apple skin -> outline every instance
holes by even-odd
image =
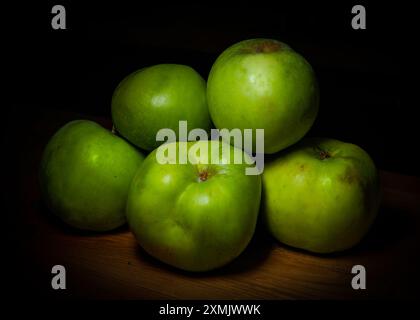
[[[347,249],[358,243],[367,232],[377,213],[379,205],[380,191],[377,171],[371,158],[365,151],[356,145],[331,139],[311,138],[302,141],[289,150],[285,150],[271,162],[266,164],[263,174],[263,218],[271,234],[278,240],[288,245],[318,253],[330,253]]]
[[[86,120],[76,120],[68,123],[58,130],[50,140],[45,148],[41,162],[39,174],[41,190],[46,203],[52,212],[68,224],[79,229],[97,231],[107,231],[120,226],[126,222],[125,214],[126,200],[131,180],[144,158],[142,154],[127,142],[94,122]]]
[[[112,117],[115,127],[121,135],[137,146],[150,151],[159,146],[162,142],[156,141],[156,133],[163,128],[168,128],[178,132],[179,120],[187,120],[189,129],[200,128],[209,131],[211,127],[211,122],[206,99],[206,82],[195,70],[188,66],[175,64],[160,64],[138,70],[123,79],[114,92],[112,99]]]
[[[295,143],[305,135],[312,125],[318,112],[319,94],[317,82],[312,68],[306,60],[287,45],[276,40],[268,39],[250,39],[234,44],[223,52],[217,59],[212,67],[208,78],[207,89],[207,96],[210,114],[214,124],[219,129],[226,128],[230,130],[234,128],[245,129],[264,129],[265,139],[265,153],[275,153]]]
[[[168,264],[187,271],[206,271],[223,266],[239,255],[246,247],[253,235],[259,210],[261,191],[261,176],[244,175],[246,164],[179,164],[159,164],[156,159],[156,150],[147,156],[133,180],[127,202],[127,217],[130,228],[135,235],[141,247],[152,256]],[[178,149],[181,144],[187,144],[188,149],[208,141],[176,142]],[[212,141],[205,150],[209,153],[221,146],[222,142]],[[247,157],[242,150],[227,145],[232,158],[233,153],[239,153]],[[220,157],[223,161],[227,158],[220,153]]]

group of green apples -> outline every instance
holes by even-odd
[[[380,194],[377,171],[372,160],[366,152],[356,145],[326,138],[303,138],[314,122],[318,112],[319,90],[313,69],[305,59],[286,44],[273,39],[251,39],[234,44],[220,55],[211,69],[207,83],[196,71],[185,65],[165,64],[146,67],[131,74],[121,81],[112,96],[112,118],[116,134],[91,121],[83,120],[72,121],[57,131],[46,146],[41,163],[40,182],[43,196],[49,208],[66,223],[79,229],[105,231],[119,227],[127,221],[138,242],[148,253],[166,263],[188,271],[206,271],[223,266],[241,254],[253,236],[259,214],[267,230],[282,243],[317,253],[328,253],[345,250],[357,244],[368,230],[378,211]],[[264,148],[269,157],[262,175],[245,175],[245,169],[250,162],[232,163],[222,151],[218,163],[204,163],[200,155],[186,164],[162,164],[157,161],[156,150],[162,142],[156,141],[156,133],[163,128],[177,130],[180,120],[187,121],[189,128],[200,128],[208,131],[214,126],[219,129],[264,129]],[[203,141],[172,141],[179,150],[189,150],[201,144],[206,153],[228,146],[229,156],[249,157],[245,151],[220,140]]]

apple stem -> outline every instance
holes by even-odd
[[[205,171],[203,171],[199,173],[199,177],[200,181],[206,181],[208,177],[208,173],[205,169]]]

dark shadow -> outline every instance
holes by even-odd
[[[69,235],[84,236],[91,236],[110,235],[114,235],[124,233],[128,231],[128,226],[125,224],[113,230],[100,232],[101,231],[94,231],[84,230],[78,229],[67,224],[51,212],[51,210],[46,206],[44,202],[40,198],[40,200],[34,203],[34,211],[39,215],[39,219],[44,221],[46,224],[53,225],[57,228],[62,232]]]
[[[235,259],[226,265],[210,271],[202,272],[193,272],[182,270],[162,262],[148,254],[145,250],[138,245],[136,251],[137,256],[142,260],[149,264],[153,265],[169,272],[189,277],[203,278],[224,276],[226,275],[237,274],[251,270],[263,264],[274,244],[273,239],[266,234],[260,224],[258,223],[253,237],[244,251]]]
[[[395,208],[387,207],[383,205],[379,210],[377,217],[367,234],[358,245],[346,251],[356,254],[375,251],[380,251],[396,244],[406,238],[416,233],[416,222],[413,216],[408,213]]]

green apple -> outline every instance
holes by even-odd
[[[309,63],[300,55],[284,43],[270,39],[251,39],[234,44],[223,52],[217,59],[213,66],[209,75],[207,87],[207,96],[210,114],[213,121],[217,128],[238,129],[264,129],[265,139],[265,153],[274,153],[293,144],[302,138],[312,126],[318,111],[319,92],[314,72]]]
[[[253,235],[259,210],[261,191],[261,178],[257,175],[245,175],[246,163],[236,164],[229,160],[235,156],[248,157],[243,151],[218,141],[200,141],[196,142],[175,142],[161,146],[171,145],[178,150],[187,149],[191,160],[186,164],[160,164],[157,158],[157,149],[149,154],[134,177],[127,200],[127,217],[129,225],[139,243],[148,253],[166,263],[181,269],[192,271],[206,271],[225,265],[239,255],[246,247]],[[214,157],[217,161],[202,160],[219,149],[219,155]],[[220,152],[223,144],[228,152]],[[201,148],[199,157],[197,150]]]
[[[68,123],[56,132],[45,148],[41,162],[40,171],[40,184],[45,201],[51,211],[68,224],[79,229],[99,231],[105,231],[113,229],[125,223],[125,212],[126,200],[131,180],[144,158],[142,154],[127,142],[94,122],[85,120],[76,120]]]
[[[138,70],[123,79],[114,92],[112,99],[112,118],[115,126],[119,133],[134,144],[146,150],[153,150],[163,142],[156,141],[156,133],[163,128],[168,128],[177,132],[179,121],[186,120],[190,129],[199,128],[207,131],[212,127],[206,99],[206,84],[204,79],[194,70],[189,66],[173,64],[161,64]]]
[[[266,166],[263,175],[263,217],[271,234],[280,241],[291,246],[319,253],[328,253],[345,250],[357,244],[367,232],[377,213],[380,195],[377,170],[370,156],[362,149],[356,145],[331,139],[311,138],[303,141],[283,152]]]

